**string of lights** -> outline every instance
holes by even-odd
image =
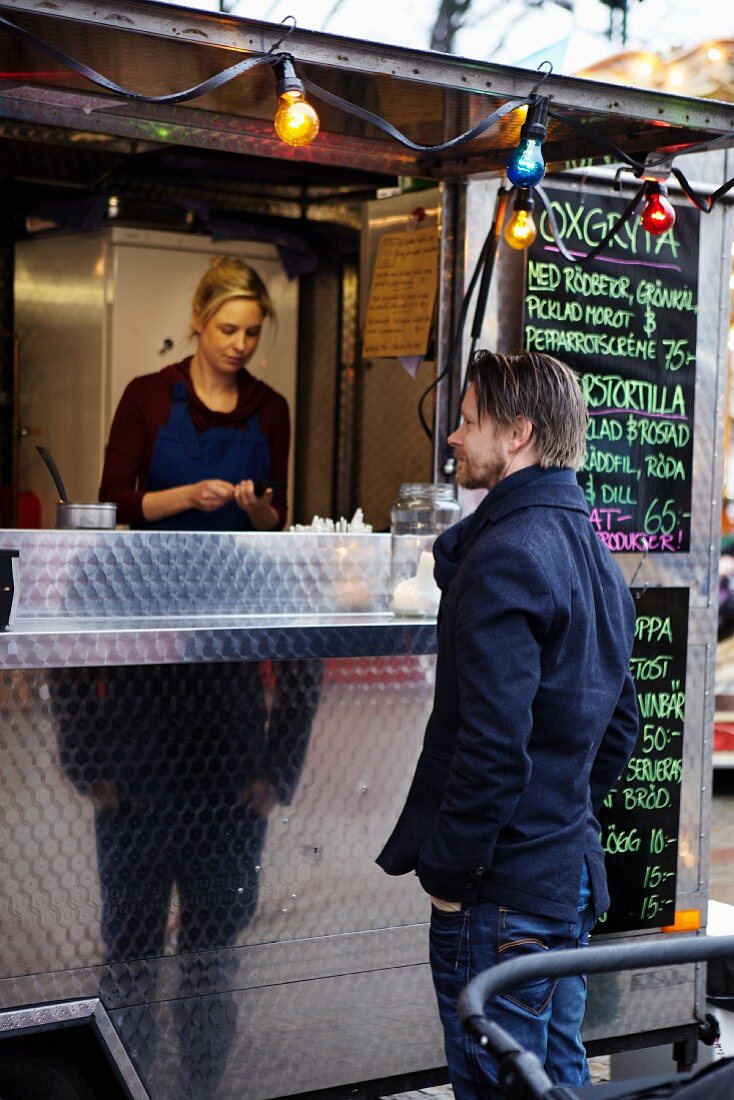
[[[506,166],[507,177],[515,189],[512,215],[504,231],[504,240],[515,250],[526,250],[538,234],[534,219],[535,192],[540,198],[559,249],[564,252],[547,198],[539,186],[547,171],[542,148],[547,138],[549,119],[577,131],[644,181],[630,204],[596,247],[585,255],[566,257],[580,264],[596,257],[644,202],[639,221],[649,234],[660,235],[673,228],[676,213],[667,196],[667,188],[661,177],[672,174],[689,200],[703,213],[710,213],[718,199],[734,187],[734,177],[705,197],[698,195],[679,167],[674,166],[671,157],[636,159],[587,124],[551,108],[550,99],[539,90],[550,71],[549,67],[525,98],[512,98],[471,128],[437,145],[419,145],[382,117],[297,75],[292,55],[276,51],[293,30],[293,25],[268,53],[250,56],[191,87],[171,94],[150,96],[125,88],[30,32],[0,15],[1,26],[93,84],[132,101],[162,104],[182,103],[215,90],[262,64],[273,68],[278,102],[273,129],[281,141],[293,147],[307,146],[317,137],[320,125],[318,114],[306,97],[306,91],[319,100],[348,113],[377,128],[392,139],[417,152],[436,153],[447,151],[475,140],[508,114],[527,107],[517,146],[510,154]],[[708,148],[734,137],[734,131],[680,151],[676,156]]]

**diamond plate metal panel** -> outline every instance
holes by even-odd
[[[377,1072],[392,1075],[443,1065],[443,1050],[429,969],[426,964],[393,969],[388,972],[370,971],[296,983],[284,987],[271,986],[207,998],[199,1004],[206,1016],[206,1026],[221,1036],[235,1018],[237,1024],[228,1059],[217,1062],[216,1048],[207,1060],[198,1044],[191,1047],[191,1056],[174,1073],[163,1058],[152,1063],[146,1077],[155,1100],[179,1100],[217,1096],[217,1100],[262,1100],[283,1095],[284,1081],[294,1093],[341,1086],[347,1094],[350,1082],[373,1079]],[[142,1037],[151,1026],[159,1036],[159,1050],[177,1041],[176,1015],[191,1009],[191,1004],[155,1004],[148,1013],[137,1007],[111,1014],[119,1029]]]
[[[375,1065],[416,1067],[415,1052],[406,1052],[396,1026],[385,1030],[386,1013],[400,1019],[407,995],[400,975],[408,963],[425,970],[427,902],[414,878],[387,879],[373,861],[405,796],[432,700],[433,658],[400,656],[362,659],[76,668],[5,672],[0,677],[0,810],[4,823],[0,1006],[48,1002],[72,996],[99,996],[140,1074],[156,1098],[268,1096],[352,1080]],[[336,1012],[343,996],[351,1014],[346,1034],[363,1035],[357,1063],[338,1053],[343,1039],[316,1043],[317,1018]],[[418,1009],[431,1025],[422,1043],[441,1064],[432,998]],[[253,1043],[253,1013],[262,1001],[268,1023],[267,1044]],[[293,1058],[276,1060],[273,1051],[284,1043],[284,1031],[294,1041]]]
[[[41,619],[61,617],[237,615],[258,616],[303,615],[386,611],[389,580],[389,538],[377,535],[327,535],[303,533],[210,533],[131,531],[0,531],[0,547],[17,547],[20,551],[20,596],[18,619]]]

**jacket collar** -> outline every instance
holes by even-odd
[[[531,507],[551,507],[581,511],[588,514],[588,508],[583,492],[578,484],[575,471],[567,468],[544,468],[534,465],[510,475],[498,483],[487,495],[477,508],[475,515],[482,526],[487,521],[494,523],[512,512]]]
[[[513,512],[533,507],[546,507],[577,511],[588,515],[588,508],[583,492],[577,483],[575,471],[563,468],[544,468],[534,465],[510,475],[498,483],[481,502],[473,514],[463,519],[439,536],[434,545],[435,568],[434,573],[437,584],[445,592],[469,547],[484,528],[497,522]]]

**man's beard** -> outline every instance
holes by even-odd
[[[457,485],[464,489],[471,490],[485,488],[486,486],[483,480],[471,469],[467,469],[462,472],[461,467],[458,467],[456,477]]]
[[[498,458],[492,458],[479,469],[469,463],[466,459],[458,461],[456,476],[457,485],[464,489],[470,490],[481,489],[491,489],[505,476],[506,468],[503,462]]]

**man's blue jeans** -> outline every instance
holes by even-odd
[[[494,1058],[461,1030],[456,1008],[459,994],[473,976],[501,961],[539,952],[588,946],[590,932],[594,922],[587,889],[582,891],[577,922],[566,922],[507,909],[482,899],[461,912],[445,912],[432,908],[430,947],[431,966],[444,1030],[447,1062],[456,1100],[500,1100]],[[536,1054],[552,1082],[571,1086],[591,1083],[580,1031],[586,999],[586,979],[580,976],[555,980],[541,980],[493,998],[486,1006],[485,1014],[506,1030],[523,1048]]]

